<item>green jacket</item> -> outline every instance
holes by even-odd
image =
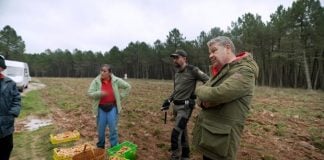
[[[253,95],[256,79],[258,75],[258,67],[252,56],[248,53],[246,53],[243,59],[225,65],[216,76],[212,77],[207,83],[202,86],[197,87],[195,92],[198,98],[198,105],[202,102],[208,102],[208,108],[202,109],[197,118],[193,132],[193,143],[195,147],[205,155],[213,159],[236,159],[236,155],[239,145],[240,139],[243,129],[245,120],[249,112],[249,107]]]
[[[117,77],[112,74],[111,76],[112,78],[112,85],[117,105],[118,111],[118,113],[120,113],[122,108],[121,104],[121,100],[127,96],[128,96],[129,92],[131,88],[130,84],[120,78]],[[92,110],[94,115],[97,115],[98,107],[102,95],[101,90],[101,84],[102,86],[101,79],[101,75],[98,75],[91,83],[89,88],[88,90],[88,94],[93,100],[93,106]],[[120,93],[120,89],[122,89],[121,91]]]

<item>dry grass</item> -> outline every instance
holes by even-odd
[[[261,87],[257,87],[251,110],[251,114],[247,120],[246,125],[242,139],[238,159],[244,160],[251,159],[323,159],[324,155],[323,147],[324,141],[324,105],[324,92],[308,92],[304,90],[294,89],[284,89]],[[120,116],[119,127],[120,141],[132,141],[138,145],[138,151],[137,155],[139,160],[145,159],[150,160],[158,159],[161,160],[168,159],[169,155],[168,151],[170,144],[170,137],[173,121],[168,121],[167,124],[163,124],[164,115],[159,109],[163,100],[169,96],[173,88],[172,81],[148,80],[136,80],[132,79],[128,82],[132,85],[132,90],[130,95],[123,103],[123,110]],[[46,105],[51,110],[50,114],[55,124],[54,131],[71,130],[76,129],[80,131],[82,136],[82,140],[95,143],[97,138],[94,118],[91,111],[91,100],[86,96],[86,92],[92,79],[62,78],[40,78],[41,82],[48,86],[44,89],[39,91]],[[201,155],[194,151],[192,154],[193,159],[201,159]],[[193,124],[193,117],[189,124],[189,130],[191,131]],[[193,116],[197,115],[200,109],[195,109]],[[168,120],[172,115],[171,110],[168,113]]]

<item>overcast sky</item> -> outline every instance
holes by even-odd
[[[291,6],[293,0],[187,0],[0,0],[0,29],[2,30],[4,26],[9,25],[15,29],[18,35],[22,36],[23,40],[25,41],[27,53],[38,53],[42,52],[46,49],[54,50],[58,48],[72,51],[76,48],[83,50],[102,51],[102,52],[109,51],[113,46],[117,46],[122,50],[132,41],[143,41],[151,45],[159,38],[164,43],[168,34],[173,28],[177,28],[187,40],[193,40],[197,38],[201,31],[209,32],[212,27],[220,27],[225,32],[234,20],[235,21],[244,14],[248,12],[261,15],[264,22],[269,21],[271,13],[274,13],[279,5],[283,5],[286,8]],[[322,5],[324,0],[320,0]]]

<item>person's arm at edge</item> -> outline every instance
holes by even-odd
[[[16,84],[14,84],[12,89],[12,93],[11,93],[13,97],[12,100],[12,101],[9,112],[11,114],[15,117],[18,117],[20,113],[21,105],[21,97],[19,92],[16,86]]]

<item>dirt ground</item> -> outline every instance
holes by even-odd
[[[323,92],[313,92],[307,93],[303,90],[281,89],[274,89],[263,87],[258,87],[251,108],[251,113],[247,119],[238,154],[237,159],[242,160],[255,160],[259,159],[268,160],[274,159],[291,160],[307,159],[324,160],[324,152],[323,148],[324,138],[324,105]],[[161,103],[172,92],[172,81],[144,80],[128,80],[132,86],[132,90],[130,95],[123,103],[123,109],[119,119],[119,134],[120,142],[126,141],[130,141],[138,145],[137,160],[165,160],[169,158],[170,136],[173,125],[172,116],[172,110],[168,110],[168,117],[167,124],[163,124],[164,113],[159,110]],[[95,145],[97,138],[95,119],[91,111],[91,100],[86,96],[86,92],[92,79],[54,78],[39,78],[47,87],[41,90],[42,96],[51,111],[50,117],[55,127],[57,132],[77,129],[81,134],[81,141],[91,142]],[[200,109],[196,107],[188,125],[190,133],[193,127],[193,122]],[[197,160],[202,159],[200,154],[192,148],[192,152],[191,159]]]
[[[38,119],[42,120],[47,118],[42,118],[32,115],[22,119],[17,119],[15,123],[15,132],[19,132],[28,130],[28,126],[25,125],[27,125],[33,120]],[[26,94],[30,92],[35,90],[39,90],[46,87],[46,85],[40,82],[39,79],[32,79],[34,80],[30,82],[27,88],[25,88],[23,92],[21,94],[22,97],[26,96]]]

